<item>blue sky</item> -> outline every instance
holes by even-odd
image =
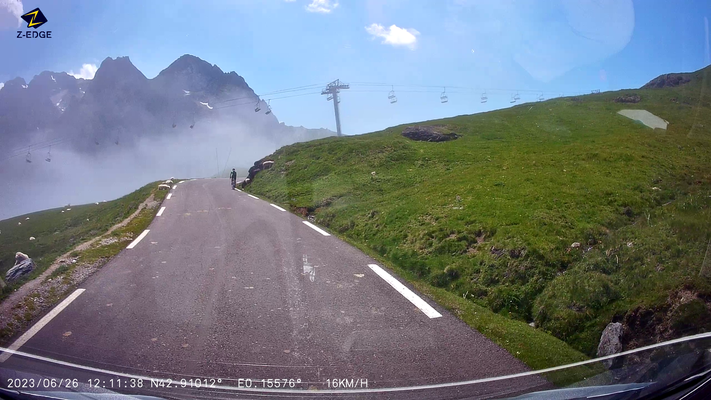
[[[306,85],[327,83],[337,78],[351,84],[351,89],[342,93],[341,111],[344,134],[358,134],[408,122],[472,113],[510,106],[511,97],[518,91],[522,102],[564,94],[638,87],[662,73],[697,70],[709,64],[708,22],[711,12],[710,1],[553,0],[529,1],[497,0],[288,0],[210,0],[169,2],[144,0],[62,1],[0,0],[0,82],[20,76],[28,80],[43,70],[81,72],[83,64],[99,65],[105,57],[127,56],[150,79],[182,54],[193,54],[228,71],[237,71],[258,94]],[[273,100],[271,104],[278,118],[287,124],[335,129],[333,106],[315,89],[292,93],[305,96]],[[19,11],[26,12],[39,6],[50,22],[39,29],[52,30],[52,39],[16,39]],[[387,100],[391,84],[399,101],[393,105]],[[439,94],[445,89],[449,101],[442,105]],[[489,102],[482,104],[479,97],[485,89]]]

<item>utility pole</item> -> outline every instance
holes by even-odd
[[[333,100],[337,132],[337,136],[342,136],[340,120],[339,107],[338,105],[340,101],[338,95],[340,89],[349,89],[349,85],[341,83],[339,79],[338,79],[328,84],[326,88],[322,90],[322,95],[327,95],[327,100]]]

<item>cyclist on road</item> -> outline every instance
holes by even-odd
[[[236,186],[236,180],[237,176],[235,168],[233,168],[230,174],[230,178],[232,187],[234,189]]]

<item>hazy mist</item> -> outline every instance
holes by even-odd
[[[53,147],[51,163],[45,161],[48,149],[42,149],[32,152],[32,163],[27,163],[23,157],[15,157],[0,162],[0,219],[69,204],[82,204],[115,199],[129,193],[150,182],[171,178],[201,178],[214,176],[225,169],[250,167],[255,161],[273,152],[278,146],[263,134],[233,120],[229,122],[202,121],[193,129],[177,127],[171,130],[171,134],[152,137],[141,136],[132,144],[116,144],[110,141],[98,144],[96,154],[79,153],[62,146]]]

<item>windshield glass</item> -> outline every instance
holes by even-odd
[[[711,97],[710,3],[618,0],[545,1],[393,0],[255,0],[188,2],[0,0],[0,233],[0,397],[153,396],[159,398],[515,398],[705,398],[711,323]]]

